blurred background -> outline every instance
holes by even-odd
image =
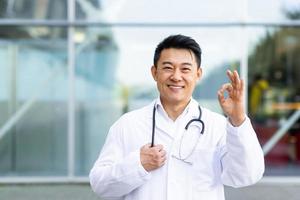
[[[61,186],[80,191],[77,187],[85,189],[86,195],[91,195],[88,185],[88,174],[101,149],[109,128],[123,113],[147,104],[158,95],[150,73],[155,46],[164,38],[172,34],[183,34],[193,37],[200,45],[203,51],[202,64],[204,76],[196,88],[194,98],[202,105],[221,113],[216,96],[217,89],[228,80],[225,74],[227,69],[238,69],[246,82],[247,91],[246,106],[265,154],[266,168],[265,176],[257,186],[252,187],[256,192],[257,199],[266,199],[258,196],[260,191],[265,196],[263,188],[282,188],[282,184],[300,184],[300,0],[229,0],[225,1],[179,0],[55,0],[0,0],[0,168],[0,198],[2,193],[8,200],[19,193],[24,195],[21,184],[29,184],[35,188],[56,184],[53,188]],[[228,199],[239,199],[236,192],[228,188]],[[255,199],[251,187],[242,192],[252,195],[250,199]],[[76,199],[71,191],[70,199]],[[286,191],[295,187],[286,187]]]

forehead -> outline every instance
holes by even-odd
[[[162,50],[160,57],[158,61],[159,63],[169,61],[167,62],[178,63],[187,63],[196,64],[196,59],[194,54],[191,50],[185,49],[170,48]]]

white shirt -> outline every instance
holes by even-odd
[[[90,172],[90,181],[93,191],[104,199],[137,200],[200,200],[204,199],[215,200],[224,200],[224,185],[235,187],[241,187],[253,184],[260,180],[264,172],[264,159],[262,150],[248,116],[240,127],[233,127],[226,118],[205,108],[201,108],[202,112],[202,119],[205,125],[204,133],[200,134],[201,126],[200,122],[193,122],[185,133],[184,128],[189,121],[199,116],[198,103],[192,99],[189,104],[179,117],[173,122],[164,111],[159,98],[149,105],[123,115],[110,129],[106,141],[98,158]],[[151,143],[153,106],[157,107],[156,113],[155,144],[162,144],[167,152],[167,162],[161,168],[148,172],[142,166],[140,160],[140,148],[147,143]],[[179,160],[179,151],[183,159],[192,152],[185,162]]]

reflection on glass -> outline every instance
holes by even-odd
[[[0,3],[0,18],[34,19],[66,19],[67,17],[67,0],[16,0],[18,1],[12,0],[1,0]]]
[[[268,21],[272,21],[291,20],[296,20],[300,18],[300,5],[298,0],[267,0],[263,1],[257,0],[248,0],[247,3],[247,12],[248,10],[247,16],[250,21],[253,20],[260,20],[264,22]]]
[[[38,38],[36,33],[43,29],[48,33],[52,32],[46,27],[27,27],[24,29],[17,27],[8,27],[10,28],[0,30],[0,58],[2,62],[0,69],[0,86],[1,90],[0,97],[1,122],[0,155],[0,174],[5,176],[50,175],[62,175],[67,173],[66,153],[67,113],[67,106],[66,102],[67,96],[66,49],[66,40],[50,34],[42,38]],[[62,33],[66,31],[62,29],[57,29]],[[8,127],[4,131],[3,127]]]
[[[116,73],[118,65],[119,53],[119,48],[116,42],[112,31],[108,28],[92,28],[81,29],[77,28],[75,33],[76,49],[76,165],[76,175],[86,175],[91,168],[94,161],[97,156],[106,136],[108,129],[119,115],[120,116],[122,109],[119,101],[117,97],[117,86]]]
[[[251,52],[249,56],[249,110],[254,123],[262,143],[266,143],[280,128],[290,120],[293,113],[300,108],[300,72],[299,68],[300,64],[299,56],[300,50],[300,30],[297,28],[279,28],[275,29],[252,29],[253,36],[260,39],[251,42]],[[300,171],[297,166],[300,162],[300,119],[298,119],[286,132],[279,142],[273,147],[266,157],[267,171],[267,175],[273,175],[300,174]]]
[[[100,0],[76,0],[76,18],[100,22],[132,22],[145,23],[154,22],[159,23],[163,22],[168,23],[194,23],[211,21],[240,20],[244,15],[244,10],[240,8],[244,6],[244,1],[233,0],[219,1],[189,0],[188,3],[180,0],[167,1],[155,0],[148,1],[146,0]],[[172,12],[166,12],[166,10],[172,10]],[[155,10],[155,16],[153,13]]]

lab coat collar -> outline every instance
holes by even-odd
[[[184,110],[179,116],[179,117],[183,115],[189,114],[190,116],[194,118],[198,118],[199,114],[198,105],[199,105],[197,101],[194,99],[192,97],[190,101]],[[165,116],[163,117],[169,118],[167,113],[163,107],[159,96],[154,102],[155,107],[156,105],[156,110],[161,111],[161,113]]]
[[[187,111],[191,119],[194,118],[198,118],[199,116],[199,110],[198,108],[199,104],[195,99],[191,98],[191,100],[187,107],[188,111]],[[202,110],[202,117],[203,115],[203,108]]]
[[[198,102],[192,98],[191,99],[189,103],[184,110],[178,117],[174,123],[168,116],[162,105],[160,98],[158,97],[153,103],[152,105],[156,107],[156,111],[155,115],[156,121],[156,126],[155,128],[159,129],[163,132],[170,136],[171,138],[175,138],[177,134],[175,133],[177,128],[173,125],[175,124],[177,120],[181,120],[182,117],[185,117],[187,122],[191,119],[199,117]],[[183,123],[186,124],[186,122]],[[171,131],[174,130],[173,132]]]

